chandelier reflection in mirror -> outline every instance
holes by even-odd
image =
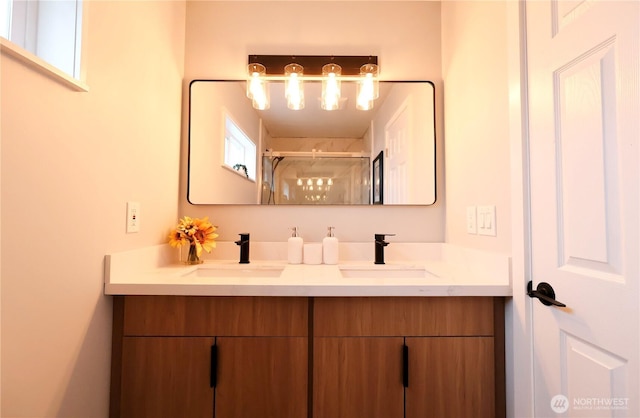
[[[375,101],[379,96],[379,87],[378,76],[379,70],[377,56],[299,56],[277,55],[250,55],[248,58],[246,94],[255,109],[262,110],[270,109],[269,81],[285,81],[285,96],[288,108],[292,110],[302,110],[305,106],[304,81],[322,81],[322,93],[319,99],[321,108],[328,111],[334,111],[343,108],[345,100],[341,97],[341,82],[357,82],[357,91],[356,108],[364,111],[372,109]]]

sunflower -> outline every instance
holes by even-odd
[[[187,244],[195,247],[196,251],[197,257],[201,256],[202,250],[209,252],[217,246],[215,240],[219,235],[215,233],[217,227],[213,226],[207,216],[201,219],[197,218],[192,218],[186,216],[179,220],[178,224],[175,230],[171,231],[169,238],[169,242],[172,247],[180,247]]]
[[[181,247],[183,245],[187,244],[188,241],[180,231],[176,229],[176,230],[171,231],[168,238],[169,238],[169,243],[172,247],[177,248]]]

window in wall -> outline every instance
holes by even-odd
[[[256,181],[256,164],[257,156],[256,152],[257,148],[255,143],[249,138],[231,118],[229,115],[225,115],[225,130],[224,153],[224,165],[251,180]]]
[[[0,36],[9,40],[14,44],[33,54],[75,79],[80,80],[80,59],[83,0],[0,0]]]

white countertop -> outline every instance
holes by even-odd
[[[394,243],[395,251],[387,251],[392,260],[383,265],[375,265],[365,257],[372,249],[370,243],[341,243],[340,255],[349,258],[336,265],[293,265],[277,259],[258,259],[270,255],[282,256],[281,243],[252,243],[251,252],[258,256],[248,264],[238,264],[237,259],[209,259],[199,266],[184,266],[175,260],[176,250],[164,245],[107,255],[105,261],[105,295],[181,295],[204,296],[451,296],[508,296],[512,294],[510,276],[510,260],[508,256],[454,247],[447,244],[413,243]],[[218,255],[225,256],[237,251],[237,246],[231,244],[222,248]]]

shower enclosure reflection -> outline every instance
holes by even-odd
[[[263,157],[263,165],[262,204],[280,205],[291,204],[306,204],[310,205],[329,204],[335,205],[348,204],[370,204],[370,188],[369,175],[370,165],[368,156],[345,153],[327,153],[330,155],[305,155],[306,153],[288,152],[290,153],[267,153]]]

